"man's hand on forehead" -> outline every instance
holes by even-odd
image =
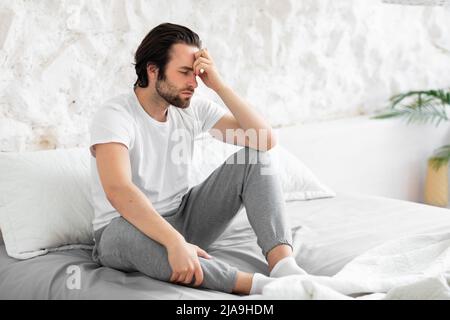
[[[198,51],[194,53],[194,57],[196,61],[199,57],[203,56],[202,55],[202,50],[203,50],[205,49],[202,49],[198,50]],[[206,71],[205,70],[205,69],[201,68],[200,70],[200,74],[201,74]]]
[[[200,77],[200,79],[204,82],[206,86],[216,91],[223,85],[223,83],[219,75],[213,60],[207,49],[204,48],[194,52],[194,61],[193,68],[195,75]]]
[[[195,58],[194,65],[194,72],[195,70],[196,62],[199,61],[199,62],[212,63],[212,60],[206,48],[204,48],[194,52],[194,60]],[[206,71],[205,70],[204,68],[200,68],[196,74],[197,75],[202,74]]]

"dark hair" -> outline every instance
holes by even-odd
[[[201,41],[198,35],[186,27],[179,25],[168,23],[163,23],[152,29],[142,41],[135,54],[135,69],[138,78],[133,87],[141,87],[146,88],[149,84],[149,80],[147,74],[147,68],[150,63],[156,65],[159,70],[158,79],[165,79],[165,69],[169,59],[169,54],[172,44],[183,43],[201,48]]]

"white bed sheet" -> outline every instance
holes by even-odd
[[[338,192],[336,197],[309,201],[299,201],[287,203],[288,215],[292,225],[300,229],[294,233],[294,245],[298,262],[308,273],[320,275],[333,275],[342,269],[344,265],[357,256],[372,248],[390,240],[417,234],[425,234],[450,231],[450,209],[442,208],[414,202],[356,193]]]

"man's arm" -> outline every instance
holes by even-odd
[[[276,143],[276,139],[271,127],[266,121],[229,87],[225,86],[219,88],[216,92],[231,112],[233,114],[225,114],[213,127],[210,132],[216,138],[228,143],[244,146],[263,151],[267,151],[274,147]],[[231,129],[232,135],[226,133]]]
[[[168,223],[165,219],[160,216],[154,208],[150,200],[132,183],[131,176],[131,167],[129,159],[128,150],[124,145],[117,143],[109,143],[105,144],[97,144],[95,149],[96,155],[96,161],[100,179],[107,198],[115,209],[128,221],[149,237],[167,247],[179,241],[184,240],[183,236]]]
[[[145,195],[132,181],[131,168],[128,150],[125,145],[118,143],[95,144],[95,152],[97,167],[102,185],[108,200],[112,205],[125,219],[150,238],[163,245],[167,249],[169,262],[172,270],[170,281],[189,284],[195,276],[195,286],[199,286],[203,281],[203,272],[199,262],[198,257],[211,258],[206,252],[197,246],[186,242],[183,236],[155,210],[151,202]],[[149,254],[144,252],[141,254]]]
[[[231,114],[224,115],[214,126],[210,131],[214,137],[225,142],[245,146],[258,150],[267,151],[276,145],[276,138],[269,123],[253,109],[229,87],[224,84],[217,70],[211,57],[205,48],[195,53],[194,71],[202,80],[206,85],[217,93],[231,112]],[[199,71],[203,68],[203,72]],[[230,130],[232,134],[229,134]]]

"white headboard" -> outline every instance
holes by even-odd
[[[308,166],[315,173],[318,178],[336,191],[346,191],[371,194],[418,202],[423,202],[423,189],[426,173],[427,159],[435,149],[450,142],[450,123],[441,123],[438,128],[431,124],[408,124],[402,119],[387,119],[379,120],[371,119],[367,116],[359,116],[351,118],[320,122],[276,129],[279,143],[285,146]]]

